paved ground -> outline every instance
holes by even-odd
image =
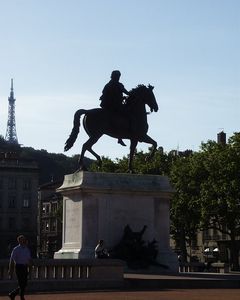
[[[240,289],[223,289],[225,290],[203,289],[200,290],[196,289],[180,289],[178,290],[173,290],[151,291],[118,291],[96,292],[85,292],[72,293],[50,294],[42,294],[26,295],[26,300],[159,300],[223,300],[240,300]],[[9,300],[9,298],[5,296],[0,296],[0,300]],[[20,299],[16,297],[16,300]]]
[[[126,286],[120,290],[95,291],[91,290],[89,291],[85,290],[78,292],[35,293],[26,295],[26,300],[159,300],[236,300],[240,300],[240,288],[234,288],[239,287],[240,277],[240,273],[234,274],[187,273],[175,276],[136,274],[125,274],[125,279],[130,280],[131,284]],[[0,300],[10,300],[8,296],[4,296],[1,292]],[[225,283],[227,288],[223,288]],[[188,289],[191,285],[192,289]],[[19,300],[18,296],[15,300]]]

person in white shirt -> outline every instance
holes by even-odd
[[[25,236],[21,235],[17,237],[18,245],[12,251],[9,264],[9,268],[8,272],[11,279],[12,277],[15,266],[15,272],[17,277],[18,283],[18,287],[9,293],[8,297],[9,296],[11,300],[14,300],[15,296],[19,294],[21,299],[22,300],[24,300],[25,289],[27,285],[28,278],[29,268],[31,264],[31,255],[30,251],[28,247],[28,242]]]

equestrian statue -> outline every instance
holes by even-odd
[[[100,156],[91,148],[99,139],[104,134],[118,139],[118,143],[124,146],[125,145],[122,139],[130,139],[130,150],[128,166],[128,172],[133,173],[133,158],[138,142],[144,142],[152,145],[151,153],[148,158],[152,158],[157,148],[157,142],[147,135],[148,129],[146,105],[148,105],[151,111],[158,112],[158,106],[153,91],[154,87],[150,85],[146,86],[142,84],[128,92],[119,81],[120,75],[121,75],[119,71],[113,71],[111,75],[111,79],[108,84],[104,87],[102,96],[101,97],[101,108],[96,108],[87,110],[83,109],[80,109],[75,112],[73,124],[74,125],[70,135],[65,144],[64,150],[67,151],[74,145],[78,135],[80,127],[80,120],[82,115],[84,116],[83,121],[83,126],[89,138],[83,145],[79,160],[79,166],[78,170],[85,170],[83,159],[86,151],[89,151],[97,160],[100,167],[102,162]],[[126,97],[121,96],[123,93],[127,95]]]

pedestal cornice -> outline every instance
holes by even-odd
[[[63,185],[57,189],[58,192],[65,193],[69,191],[77,190],[88,191],[99,191],[107,193],[108,192],[115,193],[113,192],[124,193],[124,191],[138,193],[152,193],[171,194],[174,192],[169,182],[169,178],[165,176],[155,175],[132,174],[120,173],[111,173],[79,171],[69,175],[65,175]]]

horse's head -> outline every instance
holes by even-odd
[[[145,85],[138,85],[138,86],[130,91],[130,98],[132,102],[133,100],[134,105],[140,104],[140,102],[143,104],[147,104],[150,108],[151,112],[155,111],[156,113],[158,110],[158,105],[155,98],[153,91],[154,87],[150,85],[149,84],[147,88]]]
[[[155,111],[156,113],[158,110],[158,104],[157,104],[155,96],[153,92],[154,87],[149,84],[148,87],[145,87],[146,91],[145,103],[150,107],[151,112]]]

